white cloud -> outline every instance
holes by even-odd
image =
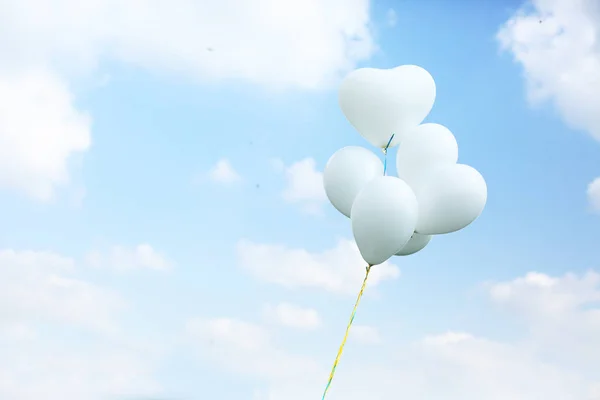
[[[588,202],[592,211],[596,212],[600,212],[600,176],[591,182],[588,186],[587,191]]]
[[[600,275],[590,272],[581,277],[572,274],[568,274],[561,278],[551,277],[543,273],[531,272],[526,275],[513,281],[495,284],[490,289],[491,298],[496,302],[514,308],[514,312],[527,313],[529,318],[560,318],[566,314],[570,314],[585,304],[600,301]]]
[[[113,315],[124,307],[123,301],[114,293],[72,276],[75,269],[75,263],[73,259],[51,253],[27,251],[0,250],[0,321],[7,321],[11,323],[27,323],[33,321],[59,322],[73,324],[95,330],[114,332],[117,328]]]
[[[159,389],[152,376],[155,363],[146,353],[128,346],[119,321],[128,304],[116,293],[77,277],[77,270],[74,260],[54,253],[6,250],[0,250],[0,346],[3,350],[0,366],[0,398],[20,400],[78,400],[82,399],[99,400],[121,395],[151,395],[157,393]]]
[[[395,10],[391,8],[387,11],[386,16],[386,22],[388,26],[393,27],[396,25],[397,21],[397,15]]]
[[[176,0],[168,4],[158,0],[127,2],[111,0],[97,0],[83,3],[77,0],[61,0],[57,3],[42,3],[37,0],[9,0],[2,3],[0,22],[4,32],[0,38],[0,52],[9,65],[36,64],[51,61],[60,68],[78,73],[95,67],[101,59],[106,58],[123,62],[152,70],[185,75],[195,80],[241,79],[250,82],[278,87],[316,88],[328,82],[341,72],[352,68],[357,62],[370,56],[374,49],[369,23],[369,0],[288,0],[276,2],[265,0],[232,0],[217,2],[206,0]]]
[[[254,276],[258,279],[290,288],[316,288],[339,294],[356,294],[364,277],[366,264],[362,259],[354,241],[346,240],[339,240],[336,247],[319,253],[311,253],[306,250],[290,248],[280,245],[260,244],[244,240],[238,242],[236,250],[239,266]],[[399,269],[389,261],[373,268],[369,280],[369,287],[375,287],[383,281],[398,278],[400,274]]]
[[[37,339],[39,336],[37,331],[29,325],[21,322],[14,322],[4,321],[0,326],[0,340],[11,341],[18,343],[23,342],[23,341],[28,342]]]
[[[322,206],[327,200],[323,184],[323,173],[316,170],[316,163],[314,159],[310,158],[306,158],[291,165],[285,168],[286,186],[282,194],[283,197],[287,202],[300,204],[304,211],[310,213],[320,213]]]
[[[24,70],[9,73],[0,71],[0,187],[16,189],[42,201],[52,200],[57,188],[67,185],[70,181],[69,162],[74,155],[87,151],[91,145],[90,116],[74,108],[72,96],[69,90],[57,76],[46,70]]]
[[[552,277],[537,273],[532,273],[512,281],[487,284],[491,299],[522,318],[525,329],[522,335],[514,340],[501,341],[477,336],[464,332],[452,331],[428,335],[411,344],[398,339],[384,346],[370,347],[368,359],[355,352],[346,351],[342,360],[343,368],[338,368],[331,391],[328,396],[331,400],[342,400],[408,398],[414,400],[447,399],[476,400],[527,400],[536,399],[559,400],[596,400],[600,383],[597,373],[598,350],[600,346],[600,311],[596,303],[600,289],[600,277],[595,272],[580,276],[570,274],[562,277]],[[208,335],[205,327],[203,338],[218,341],[219,347],[209,350],[220,366],[237,374],[253,376],[268,386],[257,395],[259,399],[277,400],[297,400],[316,397],[322,393],[331,360],[315,352],[314,359],[303,357],[301,364],[293,364],[296,356],[272,344],[278,341],[265,327],[227,319],[227,329],[211,329],[212,335]],[[279,368],[285,361],[299,369],[283,378]],[[251,346],[242,344],[248,337],[253,338]],[[202,354],[209,353],[205,343]]]
[[[539,273],[530,273],[523,277],[510,282],[499,283],[489,287],[492,300],[514,314],[521,317],[528,327],[533,332],[530,345],[536,348],[547,358],[554,359],[568,365],[573,365],[581,369],[586,366],[593,368],[600,356],[600,277],[599,273],[589,272],[581,276],[570,274],[560,277],[552,277]]]
[[[73,155],[86,152],[91,145],[90,118],[74,106],[67,82],[75,78],[94,78],[100,64],[106,61],[129,64],[161,74],[183,76],[192,81],[243,81],[278,89],[317,89],[331,84],[343,73],[371,55],[375,48],[369,25],[369,0],[289,0],[277,2],[266,0],[232,0],[217,2],[206,0],[177,0],[167,3],[157,0],[146,0],[133,2],[109,0],[41,2],[37,0],[5,0],[0,5],[0,53],[2,57],[0,68],[0,187],[16,189],[42,201],[51,200],[57,188],[69,185],[70,172],[69,161]]]
[[[338,368],[328,398],[335,400],[357,400],[367,398],[381,400],[404,398],[415,400],[448,399],[473,400],[503,400],[507,399],[524,400],[538,399],[559,400],[569,399],[578,400],[595,400],[590,396],[595,387],[567,369],[562,369],[534,358],[523,349],[512,345],[469,336],[459,341],[448,340],[442,335],[430,336],[416,343],[400,347],[387,347],[371,348],[371,353],[383,363],[362,362],[359,357],[351,357],[348,350],[341,361],[343,368]],[[326,366],[329,362],[322,362],[308,370],[295,381],[282,381],[273,376],[268,377],[269,386],[265,398],[272,400],[297,400],[317,397],[322,393],[328,373]]]
[[[142,356],[127,349],[97,343],[93,346],[77,350],[74,345],[39,339],[20,344],[0,340],[0,346],[5,349],[0,366],[0,397],[4,399],[25,400],[37,400],[41,399],[52,400],[101,400],[109,398],[139,398],[139,396],[152,396],[161,391],[152,378],[154,366]]]
[[[365,344],[379,344],[381,341],[379,330],[375,327],[363,325],[353,325],[351,329],[351,337],[358,342]]]
[[[566,368],[561,368],[535,356],[529,349],[518,344],[504,343],[477,337],[464,333],[449,332],[444,334],[428,336],[415,349],[419,355],[415,369],[421,376],[411,390],[416,391],[419,384],[423,385],[434,380],[439,384],[437,388],[425,387],[421,398],[458,398],[468,400],[484,399],[495,400],[505,399],[526,400],[540,398],[552,400],[567,399],[587,400],[588,388],[584,379]]]
[[[463,342],[470,340],[475,339],[472,335],[464,332],[445,332],[447,333],[436,335],[430,335],[423,338],[422,343],[427,346],[442,346],[451,345]]]
[[[597,374],[597,361],[600,357],[600,274],[593,272],[581,275],[569,274],[558,277],[533,272],[511,281],[490,283],[485,286],[493,303],[518,318],[525,329],[513,340],[501,341],[458,331],[427,335],[414,343],[405,343],[397,331],[385,334],[399,338],[384,345],[370,347],[368,357],[358,351],[346,351],[329,396],[330,400],[388,399],[397,397],[424,400],[439,398],[470,400],[527,400],[541,398],[551,400],[596,400],[600,384]],[[152,394],[160,391],[153,379],[155,362],[129,347],[105,339],[115,337],[124,305],[116,294],[76,277],[77,269],[73,259],[56,254],[5,250],[0,254],[0,348],[6,349],[0,364],[0,398],[23,400],[78,400],[83,398],[93,400],[131,395]],[[329,370],[332,354],[321,354],[318,345],[324,338],[316,338],[314,354],[296,354],[280,344],[279,337],[265,327],[234,318],[196,319],[188,320],[187,333],[199,356],[236,375],[241,380],[251,377],[257,388],[256,398],[272,400],[297,400],[318,396],[321,392]],[[347,350],[358,340],[380,336],[370,327],[356,325]],[[99,334],[88,344],[66,340],[76,333],[82,338],[80,328]],[[53,330],[69,328],[64,340],[48,335],[47,323],[53,323]],[[78,284],[52,286],[56,282],[66,281]],[[497,318],[491,311],[488,318]]]
[[[497,36],[502,48],[511,52],[515,60],[523,67],[529,100],[536,105],[546,101],[552,102],[564,120],[570,127],[588,132],[594,138],[600,141],[600,115],[597,111],[600,107],[600,47],[597,42],[600,35],[600,8],[595,0],[534,0],[529,2],[502,26]],[[597,198],[592,191],[596,179],[588,188],[588,197],[593,208],[598,207]]]
[[[248,352],[257,351],[268,346],[270,339],[268,331],[257,325],[234,319],[228,318],[221,318],[206,320],[196,318],[188,321],[187,326],[188,333],[199,338],[213,341],[222,342]],[[214,345],[219,343],[210,343]]]
[[[317,311],[313,309],[302,307],[287,303],[281,303],[275,306],[271,305],[265,305],[264,313],[266,318],[284,326],[301,329],[313,330],[319,327],[321,323],[321,320]]]
[[[533,102],[552,101],[564,119],[571,127],[587,131],[600,141],[600,115],[596,112],[600,104],[600,48],[597,44],[597,38],[600,33],[600,9],[593,0],[534,0],[510,19],[498,32],[498,38],[502,47],[512,53],[516,62],[520,63],[524,69],[529,97]]]
[[[209,174],[210,179],[216,182],[227,184],[231,184],[237,182],[241,180],[240,176],[231,164],[229,160],[225,159],[221,159],[210,169]]]
[[[132,248],[128,248],[121,246],[114,246],[105,253],[97,251],[90,252],[86,258],[88,264],[94,267],[99,267],[112,269],[120,271],[126,271],[142,269],[147,269],[161,271],[169,270],[173,267],[173,263],[162,254],[156,251],[153,247],[148,244],[140,244]]]
[[[201,357],[209,358],[220,365],[238,374],[249,375],[262,380],[276,380],[282,382],[301,382],[303,377],[307,372],[314,371],[316,367],[313,361],[306,357],[290,354],[273,345],[272,337],[269,331],[262,326],[231,318],[221,318],[211,319],[193,318],[188,321],[186,330],[188,335]]]

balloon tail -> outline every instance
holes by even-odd
[[[365,290],[370,271],[372,266],[368,265],[366,268],[366,272],[364,280],[355,304],[348,324],[342,342],[340,346],[336,357],[326,386],[321,400],[324,400],[327,394],[335,374],[337,366],[341,357],[344,348],[353,322],[361,299]]]
[[[390,145],[395,135],[396,134],[392,134],[387,144],[383,149],[384,157],[384,176],[386,175],[387,169],[387,152]]]

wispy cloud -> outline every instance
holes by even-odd
[[[241,181],[241,177],[232,165],[230,161],[226,159],[221,159],[209,170],[208,175],[211,180],[215,182],[228,185],[231,184],[236,183]]]

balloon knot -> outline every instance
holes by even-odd
[[[395,134],[396,133],[392,134],[386,145],[383,149],[384,154],[387,155],[387,151],[395,135]]]

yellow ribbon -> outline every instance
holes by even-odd
[[[322,397],[322,400],[324,400],[329,389],[332,381],[335,374],[336,368],[338,364],[344,349],[349,333],[351,327],[355,317],[357,309],[364,292],[366,286],[370,271],[372,266],[368,265],[366,268],[366,274],[355,304],[341,344],[334,362],[327,384]]]

